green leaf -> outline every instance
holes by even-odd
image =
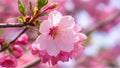
[[[23,6],[20,0],[18,0],[18,8],[20,12],[24,17],[25,15],[25,5]]]
[[[36,5],[37,8],[40,9],[45,6],[48,2],[48,0],[37,0]]]

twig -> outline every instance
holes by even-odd
[[[17,39],[29,28],[25,27],[18,35],[15,39],[11,41],[10,44],[11,44],[16,41],[16,38]]]
[[[11,41],[11,43],[10,41],[8,45],[2,48],[1,48],[0,52],[1,52],[7,49],[10,45],[11,44],[15,42],[16,40],[17,39],[29,28],[25,27],[17,36],[18,37],[14,37],[16,38]]]
[[[88,35],[89,34],[99,28],[106,25],[106,24],[111,23],[110,21],[114,20],[116,18],[120,15],[120,11],[118,11],[116,12],[107,18],[99,22],[92,27],[91,27],[86,31],[82,32]],[[23,68],[28,68],[33,66],[34,65],[40,63],[37,61],[40,61],[40,59],[38,59],[32,62],[28,65],[27,65]]]
[[[109,23],[113,23],[111,21],[118,17],[119,15],[120,17],[120,10],[114,13],[110,16],[105,19],[98,22],[96,22],[98,23],[94,25],[87,29],[85,30],[87,31],[83,31],[84,33],[88,35],[89,34],[97,29],[102,27]]]
[[[0,24],[0,28],[4,28],[15,27],[22,27],[26,24],[20,24],[22,23],[18,24],[10,24],[6,23],[8,24],[2,23],[4,24]]]

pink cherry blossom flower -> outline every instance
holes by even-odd
[[[64,62],[69,60],[69,58],[71,58],[75,56],[77,57],[79,52],[79,54],[83,54],[81,53],[82,51],[80,50],[83,50],[83,47],[81,47],[81,42],[85,40],[86,38],[85,34],[79,33],[81,29],[78,25],[75,24],[73,17],[69,16],[63,16],[57,11],[52,11],[49,15],[47,20],[44,20],[42,24],[41,22],[40,30],[41,34],[31,46],[30,49],[31,49],[33,54],[34,54],[38,53],[40,58],[43,63],[49,62],[50,63],[53,65],[55,65],[58,61],[62,61]]]
[[[23,51],[22,47],[21,47],[18,45],[14,45],[13,47],[14,51],[13,49],[13,55],[17,58],[21,57],[23,55]]]
[[[27,34],[24,34],[20,36],[15,42],[15,44],[21,44],[26,45],[28,42],[28,38]]]
[[[7,68],[15,68],[17,65],[17,61],[14,56],[10,55],[6,55],[8,56],[2,56],[4,57],[0,58],[0,66],[2,66],[4,68],[4,67]]]
[[[46,50],[47,53],[52,56],[57,56],[60,51],[69,52],[74,48],[74,43],[76,40],[77,39],[75,31],[74,32],[73,28],[75,24],[74,19],[70,16],[63,16],[57,11],[52,11],[49,15],[48,20],[43,21],[43,23],[41,25],[40,30],[41,34],[36,40],[36,42],[40,44],[40,50]]]

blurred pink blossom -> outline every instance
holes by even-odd
[[[94,25],[105,19],[110,16],[117,11],[118,11],[120,10],[116,7],[111,7],[110,2],[110,0],[94,0],[96,1],[92,0],[72,0],[72,1],[74,5],[74,11],[73,9],[72,13],[76,18],[76,14],[79,12],[84,11],[88,13],[88,16],[89,14],[92,19],[90,19],[94,21],[88,26],[91,27],[91,25]],[[117,18],[116,18],[111,21],[110,22],[110,23],[98,29],[98,31],[104,32],[108,32],[111,28],[115,27],[119,22],[120,21],[119,17]]]
[[[11,55],[5,55],[7,56],[2,56],[4,57],[0,58],[0,66],[8,68],[16,68],[17,64],[17,61],[15,57]]]
[[[4,42],[4,39],[0,37],[0,44]]]
[[[102,60],[108,62],[115,62],[116,58],[120,55],[120,50],[119,52],[120,46],[120,45],[116,45],[116,46],[110,49],[106,50],[103,52],[99,53],[96,57],[97,57]]]
[[[19,15],[17,4],[17,0],[4,0],[0,2],[0,9],[1,7],[0,12],[0,22],[5,22],[5,20],[11,17],[13,17]]]
[[[104,63],[100,62],[94,58],[90,57],[86,57],[82,60],[81,61],[81,62],[77,64],[75,68],[106,68],[106,65]]]

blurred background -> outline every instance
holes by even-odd
[[[86,41],[83,43],[84,49],[82,52],[82,55],[79,56],[71,59],[70,58],[69,62],[60,62],[56,65],[54,66],[49,66],[46,64],[38,63],[32,67],[35,68],[68,68],[66,67],[71,68],[120,68],[120,0],[49,0],[49,4],[53,2],[57,2],[58,4],[56,10],[60,11],[63,15],[72,15],[75,19],[76,23],[81,26],[82,30],[82,32],[86,33],[87,37],[88,37]],[[17,22],[16,17],[20,15],[17,5],[17,0],[0,0],[0,23],[15,23]],[[0,29],[0,36],[9,40],[10,39],[18,33],[18,29],[19,30],[22,28],[11,29],[13,28],[9,29],[8,28],[6,29]],[[33,58],[37,59],[29,53],[25,54],[20,60],[19,58],[19,64],[18,68],[20,68],[22,65],[23,67],[25,62],[26,64],[33,61],[33,60],[30,59]],[[35,31],[32,30],[32,34],[30,33],[31,31],[30,29],[27,33],[30,38],[29,37],[29,41],[32,41],[36,38],[34,38],[36,35]],[[28,5],[28,1],[32,1],[33,5],[35,4],[36,0],[21,0],[27,5]],[[26,59],[29,55],[32,56]],[[28,13],[30,12],[28,11],[27,11]],[[11,30],[10,32],[8,31]],[[23,62],[24,60],[24,64]]]

